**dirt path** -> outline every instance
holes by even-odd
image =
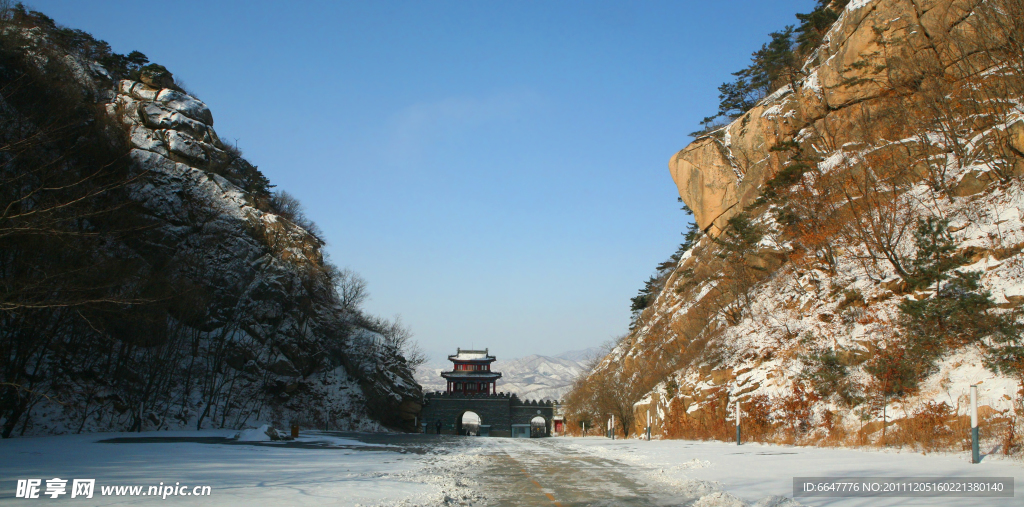
[[[674,498],[626,473],[628,464],[580,452],[545,439],[494,439],[486,443],[484,466],[475,476],[475,480],[483,487],[488,489],[484,505],[498,507],[527,506],[552,506],[556,507],[587,506],[659,506],[684,504],[693,498]]]

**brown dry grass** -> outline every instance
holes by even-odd
[[[857,411],[841,412],[826,410],[814,416],[811,411],[817,399],[812,391],[799,387],[786,395],[774,398],[763,395],[756,395],[743,400],[743,441],[802,446],[899,448],[920,452],[957,452],[970,450],[970,417],[956,414],[957,409],[945,403],[926,402],[903,418],[887,420],[884,430],[882,420],[857,424],[853,419]],[[671,439],[734,441],[735,437],[735,420],[731,418],[734,400],[730,400],[724,387],[704,392],[700,408],[688,413],[682,398],[672,398],[661,436]],[[1020,425],[1024,420],[1011,409],[1000,412],[983,410],[979,420],[984,447],[982,453],[1018,454],[1023,450]]]

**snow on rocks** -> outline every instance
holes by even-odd
[[[634,406],[638,413],[655,407],[655,432],[659,431],[673,398],[685,399],[686,413],[693,413],[716,401],[701,394],[723,387],[731,400],[763,395],[771,399],[792,395],[793,383],[799,379],[810,350],[835,350],[849,371],[849,380],[863,386],[872,380],[862,365],[895,334],[900,316],[899,305],[906,297],[925,298],[929,292],[903,294],[907,286],[888,263],[862,263],[867,254],[858,245],[834,244],[836,255],[835,273],[787,263],[748,293],[749,306],[738,321],[727,322],[722,314],[711,316],[722,331],[716,342],[720,355],[713,366],[698,364],[669,376]],[[926,215],[947,218],[960,251],[971,259],[958,270],[981,272],[981,285],[992,294],[994,302],[1006,310],[1024,302],[1024,185],[1014,182],[986,187],[985,191],[965,198],[950,198],[935,193],[927,184],[914,185],[902,198],[908,207]],[[965,414],[967,386],[979,383],[980,403],[985,414],[1007,413],[1020,398],[1018,381],[995,374],[985,367],[982,352],[974,347],[951,351],[935,365],[935,372],[921,382],[920,391],[899,403],[890,403],[888,414],[901,418],[928,403],[946,403],[959,415]],[[631,340],[626,340],[605,359],[603,368],[620,363],[623,357],[639,356],[673,338],[658,331],[686,321],[688,311],[708,297],[707,282],[686,282],[685,291],[668,284]],[[882,413],[855,412],[830,400],[822,400],[813,408],[817,418],[827,410],[841,417],[848,430],[857,431],[864,416],[868,422],[881,420]],[[825,167],[845,164],[850,158],[849,146],[825,155]],[[896,249],[906,256],[913,256],[913,236],[907,233]],[[707,258],[706,245],[699,245],[690,251],[698,263]],[[667,389],[670,382],[680,389]]]
[[[854,11],[862,8],[871,3],[874,0],[851,0],[846,6],[845,11]]]
[[[213,121],[212,114],[206,104],[199,100],[176,90],[166,88],[159,91],[154,100],[162,103],[167,107],[183,114],[206,125],[213,126]]]
[[[206,153],[201,143],[190,135],[173,130],[167,130],[165,134],[168,148],[172,153],[203,164],[207,163],[209,160]]]
[[[22,429],[25,435],[57,434],[72,431],[109,431],[131,427],[166,430],[214,424],[234,428],[265,424],[280,426],[294,420],[329,422],[334,429],[382,431],[384,427],[411,426],[421,394],[406,363],[392,348],[366,351],[350,339],[351,329],[360,327],[352,311],[338,307],[324,269],[321,240],[308,230],[271,211],[265,176],[217,137],[209,106],[175,86],[171,74],[156,65],[141,73],[140,80],[116,80],[99,64],[60,45],[30,54],[42,68],[49,62],[64,63],[84,91],[84,100],[94,101],[129,132],[131,178],[125,185],[129,213],[145,225],[122,246],[124,258],[160,273],[160,285],[188,286],[187,310],[172,308],[166,319],[175,340],[187,334],[193,347],[190,354],[174,340],[165,357],[169,369],[203,381],[168,382],[167,388],[143,402],[125,400],[135,393],[85,381],[68,386],[73,403],[41,401],[33,406]],[[245,438],[262,438],[259,432],[247,432]]]
[[[145,102],[139,108],[139,112],[142,122],[148,127],[154,129],[169,129],[178,130],[190,133],[200,138],[206,139],[209,138],[209,129],[205,124],[196,121],[178,112],[154,102]]]

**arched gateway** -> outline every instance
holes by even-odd
[[[481,431],[482,419],[479,415],[472,411],[467,410],[455,420],[456,428],[456,434],[470,436],[481,436]]]
[[[491,370],[491,363],[496,360],[487,350],[468,350],[458,349],[457,354],[448,356],[453,363],[453,369],[440,374],[447,380],[447,390],[443,392],[426,393],[424,405],[421,414],[421,431],[434,434],[440,424],[440,434],[463,434],[472,433],[482,436],[513,436],[532,437],[551,436],[550,422],[554,413],[555,403],[548,401],[520,400],[517,396],[498,392],[496,388],[497,379],[501,378],[501,373]],[[480,419],[478,430],[471,431],[464,424],[464,415],[471,412]],[[533,423],[539,416],[542,424]]]

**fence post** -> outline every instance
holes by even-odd
[[[739,399],[736,402],[736,444],[741,446],[741,409]]]
[[[971,429],[972,451],[972,464],[980,463],[979,435],[978,418],[977,391],[977,385],[971,385],[970,390]]]

